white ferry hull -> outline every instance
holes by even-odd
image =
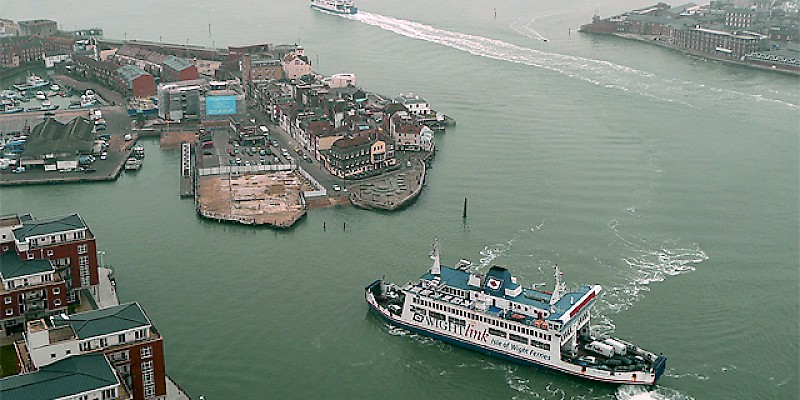
[[[378,280],[365,288],[365,296],[370,310],[387,322],[398,327],[454,345],[516,363],[531,366],[551,369],[586,379],[615,384],[644,385],[654,385],[663,371],[647,373],[642,371],[615,373],[594,368],[588,368],[559,360],[554,360],[553,355],[544,350],[540,351],[524,346],[517,346],[506,341],[499,340],[487,340],[485,330],[482,337],[469,331],[470,327],[466,328],[468,334],[456,335],[448,330],[439,329],[428,324],[406,319],[394,314],[379,304],[371,290],[373,286],[381,284],[382,280]],[[493,342],[502,346],[492,345]]]
[[[320,10],[337,14],[348,15],[352,15],[357,14],[358,8],[354,6],[346,6],[342,8],[338,8],[332,5],[328,5],[322,2],[316,2],[312,1],[311,6],[312,8]]]

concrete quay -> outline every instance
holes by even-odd
[[[363,179],[349,185],[349,196],[351,203],[360,208],[371,210],[376,209],[390,211],[398,209],[406,205],[420,194],[423,186],[426,173],[426,164],[421,158],[412,157],[407,160],[405,165],[397,170],[374,177]]]

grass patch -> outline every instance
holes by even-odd
[[[0,346],[0,377],[4,377],[18,374],[19,372],[16,355],[13,343],[8,345]]]

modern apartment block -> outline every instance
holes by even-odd
[[[163,399],[166,395],[166,379],[164,358],[163,339],[137,302],[132,302],[116,306],[69,315],[59,315],[28,322],[23,341],[16,342],[18,357],[21,361],[23,373],[43,369],[52,364],[79,355],[103,353],[114,369],[125,389],[133,399]]]

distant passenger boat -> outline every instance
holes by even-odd
[[[311,7],[326,11],[341,14],[356,14],[358,10],[354,4],[354,0],[311,0]]]

